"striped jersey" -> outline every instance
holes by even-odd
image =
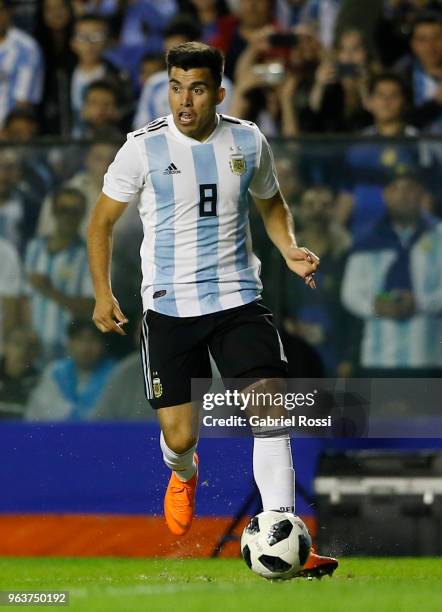
[[[271,198],[279,189],[270,146],[255,124],[218,114],[216,128],[205,142],[200,142],[181,133],[170,115],[149,124],[144,128],[130,134],[104,177],[103,193],[116,201],[127,202],[140,190],[139,211],[143,225],[144,237],[141,248],[143,311],[150,309],[166,315],[182,317],[203,315],[246,304],[258,298],[262,288],[259,276],[260,262],[252,251],[248,215],[249,193],[261,199]]]
[[[47,276],[55,289],[68,296],[87,297],[93,297],[93,288],[88,266],[86,245],[82,240],[78,240],[69,247],[53,254],[48,250],[47,238],[41,237],[31,240],[26,250],[25,259],[25,271],[27,275],[35,273]],[[27,290],[30,300],[32,324],[43,346],[43,356],[45,361],[65,355],[66,329],[72,317],[68,311],[30,286]]]
[[[409,318],[401,320],[378,316],[375,311],[374,304],[376,297],[383,293],[387,276],[398,255],[397,251],[387,244],[380,244],[378,225],[372,236],[377,237],[375,249],[369,242],[369,236],[360,246],[356,245],[354,252],[349,257],[344,276],[342,290],[343,303],[351,313],[364,320],[364,325],[360,358],[362,366],[373,368],[399,368],[442,367],[442,224],[438,224],[424,232],[409,250],[409,260],[411,287],[416,304],[416,312]]]
[[[0,124],[3,124],[4,119],[17,102],[26,102],[37,105],[41,100],[43,83],[43,61],[39,47],[35,40],[25,32],[16,28],[9,28],[6,37],[0,45]]]

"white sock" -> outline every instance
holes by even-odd
[[[176,453],[167,446],[163,433],[161,431],[160,440],[160,444],[163,454],[163,460],[168,467],[175,472],[180,481],[185,481],[190,480],[197,470],[194,460],[194,454],[196,447],[196,445],[192,447],[184,453],[178,454]]]
[[[254,437],[253,470],[255,480],[261,495],[263,510],[281,510],[294,513],[295,495],[295,476],[291,451],[290,438],[287,434],[279,437]]]

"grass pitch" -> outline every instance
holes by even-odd
[[[137,611],[168,612],[259,612],[263,611],[324,612],[344,611],[369,612],[430,612],[442,610],[442,560],[437,558],[342,558],[333,578],[325,577],[321,580],[296,579],[285,582],[271,582],[255,576],[240,559],[196,559],[190,560],[94,558],[4,558],[0,559],[0,590],[23,590],[28,592],[42,590],[70,590],[70,605],[58,609],[92,612]]]

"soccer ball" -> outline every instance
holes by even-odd
[[[311,538],[305,525],[300,518],[290,513],[275,511],[267,511],[254,516],[244,529],[241,540],[241,553],[248,567],[254,572],[268,579],[288,579],[293,577],[307,561],[311,547]]]

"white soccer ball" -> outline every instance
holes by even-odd
[[[241,553],[248,567],[254,572],[268,579],[288,579],[293,577],[302,567],[306,563],[311,547],[311,538],[305,525],[300,518],[290,513],[275,511],[267,511],[254,516],[244,529],[241,540]]]

